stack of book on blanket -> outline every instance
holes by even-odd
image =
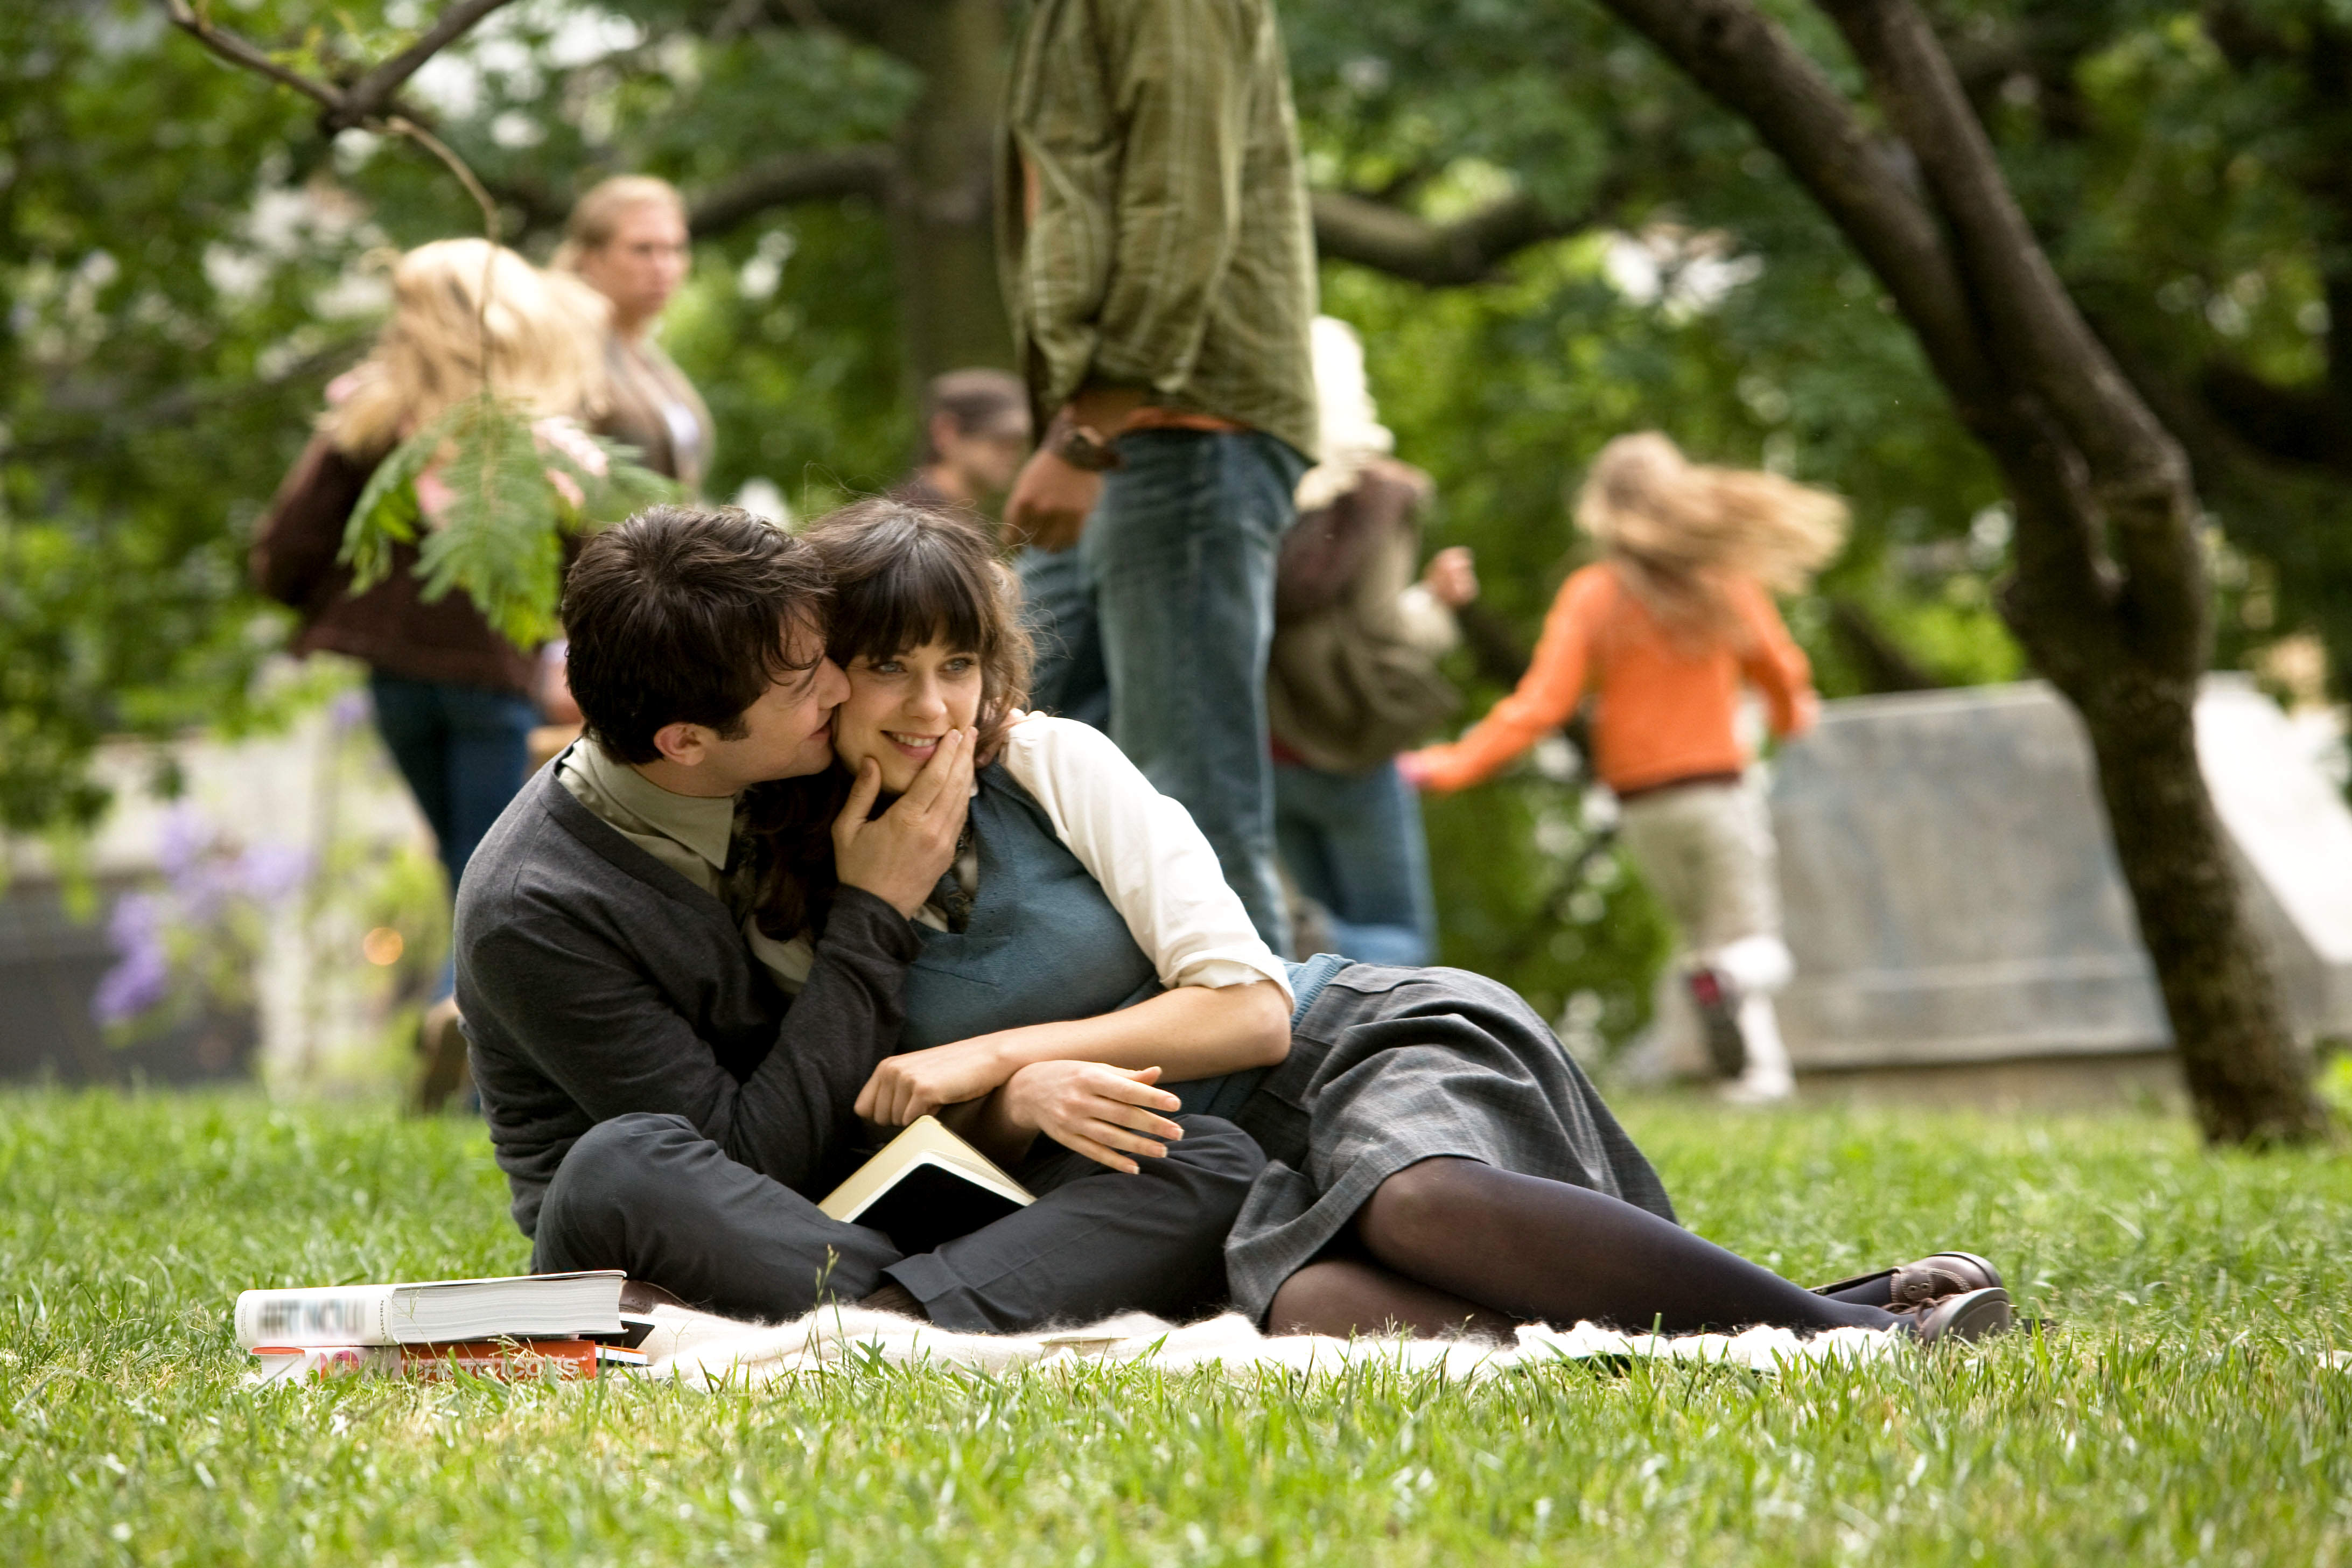
[[[244,1291],[234,1313],[237,1343],[253,1353],[258,1382],[289,1382],[323,1376],[368,1374],[444,1379],[463,1373],[504,1380],[587,1377],[648,1364],[637,1348],[656,1326],[650,1314],[624,1306],[625,1277],[619,1269],[520,1277]],[[904,1254],[922,1253],[1016,1212],[1035,1200],[1027,1188],[935,1119],[924,1115],[901,1132],[819,1204],[829,1217],[885,1231]]]
[[[647,1357],[635,1349],[654,1326],[651,1316],[622,1306],[626,1277],[618,1269],[536,1276],[243,1291],[234,1314],[236,1342],[253,1355],[257,1382],[272,1383],[344,1375],[384,1375],[445,1380],[462,1373],[507,1381],[583,1378],[645,1366]]]

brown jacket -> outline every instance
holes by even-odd
[[[530,694],[535,660],[495,633],[471,600],[459,589],[431,604],[422,600],[415,546],[396,547],[389,575],[362,595],[352,595],[352,571],[336,561],[352,511],[375,466],[342,454],[322,435],[307,446],[259,524],[248,557],[250,575],[261,592],[299,611],[303,623],[290,647],[297,655],[331,651],[356,657],[385,675]]]

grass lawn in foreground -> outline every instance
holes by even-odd
[[[1634,1100],[1623,1109],[1694,1228],[1808,1282],[1957,1245],[1992,1255],[2025,1306],[2064,1325],[1972,1350],[1763,1379],[1727,1371],[1555,1369],[1466,1388],[1388,1374],[1247,1384],[1114,1369],[987,1379],[879,1371],[715,1397],[631,1384],[514,1388],[352,1383],[252,1393],[228,1331],[233,1296],[245,1287],[519,1271],[528,1261],[478,1123],[400,1121],[385,1110],[274,1108],[252,1096],[0,1095],[0,1563],[2000,1563],[2352,1562],[2352,1371],[2330,1354],[2352,1349],[2352,1160],[2341,1154],[2208,1155],[2182,1122],[2144,1116],[2069,1121],[1804,1110],[1741,1117],[1696,1103]]]

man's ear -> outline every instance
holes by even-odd
[[[678,721],[661,727],[652,737],[654,746],[663,758],[677,764],[688,767],[698,765],[706,757],[714,736],[707,727],[686,721]]]

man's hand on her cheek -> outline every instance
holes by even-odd
[[[968,808],[971,785],[974,730],[950,730],[906,794],[879,816],[871,815],[882,787],[879,764],[870,757],[863,761],[849,797],[832,828],[839,883],[870,892],[910,918],[923,905],[952,862]]]

